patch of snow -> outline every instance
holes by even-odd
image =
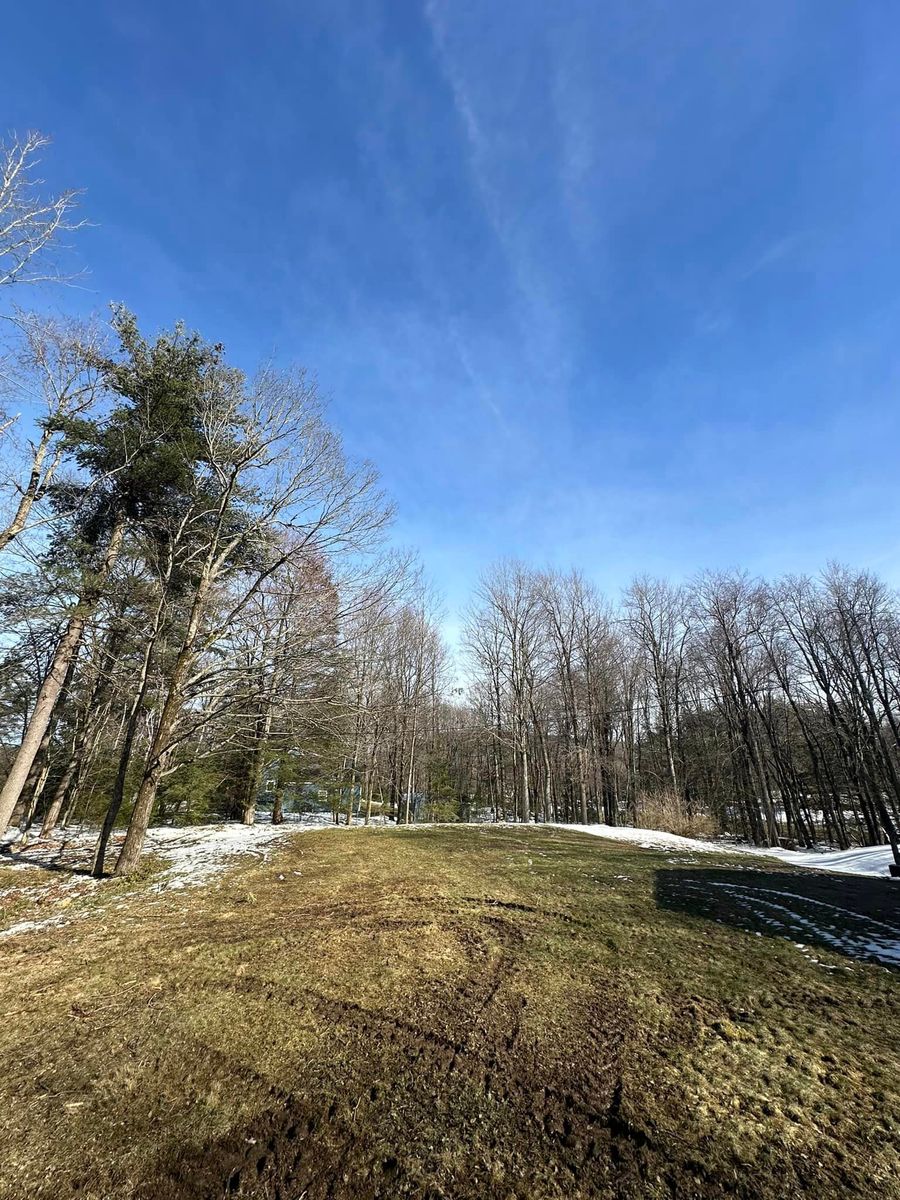
[[[62,914],[38,920],[28,920],[19,922],[0,931],[0,939],[41,928],[63,925],[70,921],[72,917]]]
[[[871,959],[884,964],[900,965],[900,930],[868,916],[806,897],[766,888],[745,888],[735,884],[705,880],[703,885],[686,883],[687,888],[702,894],[709,887],[721,889],[740,905],[766,924],[789,931],[804,931],[817,937],[828,946],[856,958]],[[833,925],[827,926],[821,921],[797,912],[796,907],[779,903],[767,898],[772,895],[835,912],[858,926],[858,931]],[[888,936],[874,930],[873,926],[888,932]],[[803,952],[806,948],[805,944],[795,943]]]
[[[148,831],[142,851],[143,855],[158,855],[168,861],[153,890],[163,892],[206,883],[237,857],[252,855],[265,863],[275,844],[289,835],[311,829],[336,828],[328,813],[323,816],[286,817],[284,824],[275,826],[265,817],[256,824],[222,823],[179,828],[155,827]],[[14,854],[2,855],[0,863],[22,869],[38,866],[47,869],[47,879],[27,887],[5,889],[0,898],[24,897],[38,904],[55,894],[75,888],[79,892],[91,891],[103,883],[84,874],[91,861],[98,831],[92,828],[57,830],[50,838],[24,842]],[[87,914],[65,912],[48,917],[21,921],[0,930],[0,937],[66,924]],[[124,831],[116,831],[109,845],[109,860],[113,861],[124,838]],[[62,879],[60,871],[78,872]]]
[[[845,874],[855,874],[869,876],[890,876],[890,864],[894,861],[890,845],[879,846],[855,847],[848,850],[828,851],[794,851],[782,849],[765,850],[761,853],[780,859],[789,865],[827,870]]]
[[[661,831],[648,830],[625,826],[611,826],[603,824],[575,825],[548,823],[549,827],[588,834],[613,840],[632,843],[643,849],[659,849],[666,850],[683,849],[702,853],[747,854],[778,859],[787,865],[850,874],[879,877],[890,877],[889,865],[893,860],[890,845],[855,847],[845,851],[794,851],[777,848],[763,848],[740,843],[694,839]]]
[[[328,815],[319,818],[287,820],[282,824],[274,826],[270,820],[261,820],[252,825],[233,823],[178,828],[158,827],[149,829],[143,853],[158,853],[170,863],[155,887],[159,891],[203,884],[216,875],[234,858],[251,855],[265,863],[269,858],[274,844],[295,833],[314,829],[339,828]]]

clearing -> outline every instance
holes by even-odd
[[[142,880],[93,884],[59,863],[48,893],[46,865],[0,866],[5,936],[1,943],[0,1197],[95,1200],[215,1200],[229,1196],[292,1200],[361,1200],[404,1196],[466,1200],[614,1197],[900,1197],[900,1003],[898,883],[864,876],[836,876],[749,856],[608,841],[559,828],[445,827],[331,830],[263,837],[261,849],[184,888],[160,839]]]

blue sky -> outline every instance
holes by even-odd
[[[453,616],[484,565],[503,554],[561,566],[577,564],[613,595],[639,570],[682,578],[703,567],[743,566],[762,573],[817,569],[831,557],[874,568],[900,585],[900,292],[900,8],[894,3],[685,0],[349,2],[46,2],[10,6],[0,87],[0,118],[7,129],[42,128],[56,138],[43,170],[52,184],[81,186],[92,228],[77,236],[77,253],[90,272],[81,287],[40,301],[82,311],[123,299],[150,329],[184,317],[246,366],[272,354],[315,371],[352,453],[373,458],[398,506],[397,541],[417,545]]]

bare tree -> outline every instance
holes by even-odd
[[[19,338],[0,365],[0,389],[17,406],[24,404],[34,409],[35,437],[28,439],[13,439],[18,417],[8,418],[0,432],[6,441],[8,464],[0,476],[0,492],[11,496],[11,512],[0,529],[0,551],[35,524],[44,523],[46,516],[35,519],[36,506],[45,498],[60,465],[63,452],[62,439],[66,422],[84,415],[96,402],[101,383],[98,362],[104,334],[93,324],[21,312],[9,319]]]
[[[532,706],[536,672],[542,647],[540,633],[540,594],[538,576],[519,563],[504,561],[481,579],[476,598],[476,605],[467,622],[467,642],[476,659],[487,665],[496,681],[501,703],[509,706],[509,737],[513,749],[518,816],[524,823],[532,820],[532,754],[531,735],[533,716]],[[502,725],[502,716],[498,706],[498,725]]]
[[[85,222],[74,216],[79,192],[67,190],[56,195],[45,195],[42,190],[45,182],[34,174],[40,163],[40,153],[50,142],[50,138],[39,132],[29,132],[22,138],[14,136],[6,143],[0,143],[0,285],[64,279],[60,272],[46,263],[46,251],[58,243],[59,235],[80,228]]]
[[[683,797],[686,786],[685,772],[680,770],[676,758],[681,757],[680,737],[682,688],[687,640],[690,632],[686,612],[683,590],[661,580],[653,580],[643,577],[633,582],[626,596],[625,608],[630,630],[644,662],[651,688],[664,748],[669,782],[674,796]]]

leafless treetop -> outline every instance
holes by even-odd
[[[36,175],[42,149],[49,144],[50,138],[39,132],[29,132],[22,138],[12,135],[7,142],[0,142],[0,285],[63,279],[64,275],[48,260],[45,251],[59,244],[59,235],[80,228],[85,222],[75,216],[79,192],[67,190],[56,195],[46,195],[43,180]]]

